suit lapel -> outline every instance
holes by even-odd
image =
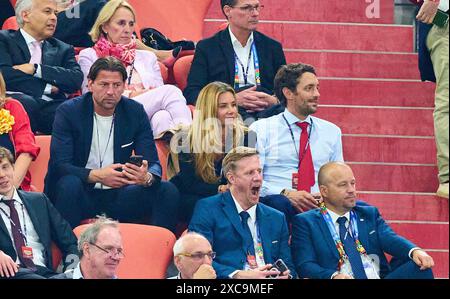
[[[31,54],[29,50],[25,40],[23,36],[20,32],[20,30],[17,30],[15,33],[15,39],[14,39],[17,45],[20,49],[22,52],[24,56],[26,61],[30,61],[31,57]]]
[[[9,235],[9,233],[4,222],[2,217],[0,217],[0,229],[2,229],[6,235],[10,236]]]
[[[229,29],[228,28],[219,33],[220,43],[220,47],[224,55],[228,71],[229,79],[225,82],[232,82],[231,85],[234,85],[235,69],[235,62],[234,51],[233,46],[231,42],[231,38],[229,33]]]
[[[358,231],[359,236],[358,237],[363,247],[367,250],[368,250],[368,244],[369,246],[368,237],[368,233],[367,222],[363,215],[360,214],[356,209],[354,210],[356,214]]]
[[[47,65],[52,65],[55,57],[57,57],[57,48],[47,41],[44,40],[42,47],[42,64]]]
[[[44,235],[41,227],[39,224],[38,218],[35,212],[36,209],[34,209],[31,202],[30,202],[25,194],[19,191],[18,190],[18,194],[22,201],[30,218],[36,232],[40,239],[42,244],[44,244],[43,240],[42,239]]]
[[[339,259],[339,254],[334,241],[329,230],[327,225],[325,221],[320,213],[320,210],[316,210],[316,221],[320,229],[325,242],[326,242],[333,255],[338,259]]]
[[[115,163],[123,160],[120,156],[121,152],[121,147],[122,143],[121,142],[126,133],[125,129],[126,129],[123,110],[122,107],[123,101],[125,100],[123,96],[122,98],[116,107],[114,119],[114,161]],[[127,160],[126,157],[125,160]]]
[[[262,75],[262,72],[267,69],[265,65],[265,63],[266,63],[272,60],[265,57],[267,56],[267,52],[262,42],[260,34],[258,32],[254,31],[254,39],[256,50],[258,56],[260,72],[261,85],[264,85],[263,79],[264,81],[265,76]]]
[[[222,195],[223,210],[226,216],[232,224],[243,240],[245,235],[242,225],[241,219],[238,213],[237,212],[236,206],[234,202],[230,192],[228,191]]]
[[[259,236],[261,239],[263,250],[264,259],[266,263],[272,263],[271,256],[272,258],[271,247],[271,240],[272,242],[271,233],[271,221],[270,216],[266,214],[258,203],[256,210],[256,218],[257,228],[259,231]]]
[[[92,142],[93,130],[93,124],[94,106],[93,102],[92,93],[88,92],[81,100],[83,101],[82,108],[83,110],[80,116],[81,120],[81,127],[80,129],[82,133],[81,135],[84,137],[82,141],[83,142],[82,146],[83,154],[82,152],[83,161],[87,163],[89,156]]]

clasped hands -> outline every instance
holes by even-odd
[[[305,191],[289,190],[285,195],[290,201],[293,206],[297,211],[301,213],[318,207],[322,200],[321,195],[320,193],[309,193]]]
[[[262,111],[273,105],[277,104],[278,102],[277,98],[273,96],[260,91],[256,91],[256,86],[253,86],[236,94],[236,98],[238,106],[243,107],[248,112],[257,112]]]
[[[434,18],[436,15],[439,5],[439,1],[437,1],[425,0],[424,3],[419,11],[419,12],[416,17],[417,20],[427,24],[431,24],[433,22]]]
[[[121,164],[119,163],[113,164],[100,169],[95,169],[90,172],[89,177],[90,182],[97,183],[114,188],[120,188],[127,185],[140,185],[145,186],[147,183],[151,175],[148,171],[148,160],[143,160],[140,167],[130,163]]]
[[[35,68],[34,64],[26,63],[27,64],[16,65],[12,66],[13,69],[18,70],[24,73],[32,76],[35,72]],[[55,94],[59,93],[59,91],[58,87],[54,86],[52,86],[51,89],[51,94]]]

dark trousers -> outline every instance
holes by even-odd
[[[50,278],[59,274],[45,267],[40,266],[36,266],[37,270],[36,271],[32,271],[26,268],[19,268],[18,272],[16,273],[14,277],[8,278],[4,277],[7,279],[43,279]]]
[[[427,269],[422,271],[419,266],[416,265],[413,260],[408,260],[408,261],[399,266],[389,273],[384,279],[433,279],[434,277],[433,273],[431,269]]]
[[[55,115],[56,110],[59,106],[59,105],[65,101],[65,99],[55,99],[48,101],[41,99],[37,99],[25,94],[11,94],[10,96],[15,99],[19,101],[23,106],[29,116],[31,128],[33,132],[40,132],[49,135],[52,131],[52,127]]]
[[[150,187],[146,187],[135,185],[129,185],[121,188],[104,190],[90,188],[77,177],[72,175],[68,175],[61,178],[57,183],[54,192],[50,196],[56,207],[61,214],[69,223],[73,228],[79,225],[82,220],[94,217],[104,213],[109,217],[117,220],[121,222],[136,223],[143,223],[163,227],[175,232],[178,216],[177,214],[179,205],[180,197],[177,189],[171,182],[161,182]]]

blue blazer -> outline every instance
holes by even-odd
[[[88,185],[88,177],[91,169],[85,168],[90,153],[93,131],[93,115],[94,111],[92,93],[89,93],[61,104],[56,111],[51,143],[48,171],[45,180],[45,193],[51,194],[59,179],[67,175],[75,175]],[[162,171],[148,118],[142,104],[123,96],[115,109],[114,142],[114,163],[126,163],[133,152],[138,155],[142,155],[149,164],[149,170],[157,179],[161,177]]]
[[[189,227],[189,231],[197,232],[203,235],[208,239],[217,255],[213,262],[213,266],[217,274],[217,278],[228,278],[232,272],[243,269],[246,261],[246,249],[243,243],[244,232],[242,226],[241,220],[230,192],[228,192],[203,199],[197,202]],[[259,203],[257,206],[256,213],[257,222],[262,242],[265,262],[273,264],[277,259],[283,259],[294,277],[296,276],[291,258],[290,248],[288,244],[289,234],[285,217],[282,213],[274,209],[263,204]]]
[[[50,84],[59,88],[60,92],[49,96],[55,99],[67,99],[65,93],[70,94],[79,90],[83,81],[83,74],[80,67],[75,58],[75,54],[73,46],[69,45],[54,38],[49,38],[44,41],[42,47],[42,61],[41,66],[42,78],[31,76],[13,68],[14,65],[29,63],[31,55],[27,46],[25,40],[20,31],[9,30],[0,31],[0,68],[6,83],[7,90],[12,91],[21,92],[35,98],[41,98],[45,90],[46,84]]]
[[[320,209],[315,209],[298,215],[293,219],[292,242],[292,253],[296,269],[299,276],[303,278],[324,279],[330,279],[333,273],[337,271],[339,255],[326,223],[320,213]],[[409,259],[409,251],[416,246],[404,238],[397,235],[385,222],[379,213],[378,209],[372,206],[357,206],[353,209],[356,213],[358,221],[359,239],[369,255],[374,254],[378,256],[380,261],[380,275],[383,279],[391,270],[384,253],[387,253],[400,260],[404,260]]]

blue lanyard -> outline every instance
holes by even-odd
[[[235,59],[235,89],[239,88],[239,67],[243,68],[242,69],[243,74],[244,78],[244,84],[247,85],[248,81],[248,74],[251,61],[251,57],[253,56],[253,59],[255,71],[255,78],[256,84],[257,86],[261,85],[259,60],[255,44],[255,42],[253,42],[250,49],[248,58],[247,67],[245,68],[242,62],[237,55],[235,51],[234,53]]]
[[[321,213],[325,221],[334,241],[337,247],[339,243],[342,244],[342,242],[338,234],[334,225],[334,223],[328,211],[325,213]],[[349,229],[351,229],[352,233],[352,235],[355,241],[358,240],[359,235],[357,226],[356,215],[354,211],[350,211],[350,218]],[[344,251],[344,256],[346,256],[345,253]]]

